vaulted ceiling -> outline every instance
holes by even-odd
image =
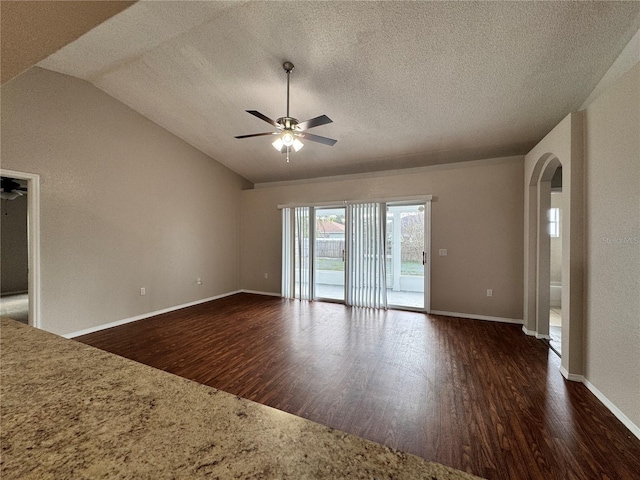
[[[134,4],[39,63],[41,67],[87,80],[243,176],[255,183],[403,168],[526,153],[567,114],[578,109],[640,26],[640,2],[348,2],[295,1],[171,2],[147,1]],[[302,121],[325,113],[334,121],[310,132],[339,140],[334,147],[306,141],[304,149],[292,155],[290,163],[270,145],[271,136],[237,140],[235,135],[270,131],[270,125],[244,112],[255,109],[274,119],[286,115],[286,77],[281,64],[288,59],[296,65],[291,77],[291,115]]]

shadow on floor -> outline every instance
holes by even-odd
[[[29,303],[28,294],[9,295],[0,297],[0,316],[7,317],[28,325],[28,317]]]

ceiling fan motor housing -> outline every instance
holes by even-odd
[[[276,121],[283,129],[288,130],[299,130],[298,126],[299,122],[297,119],[290,117],[281,117],[276,120]]]

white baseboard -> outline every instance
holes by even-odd
[[[431,310],[430,314],[462,318],[480,320],[499,322],[504,323],[519,324],[523,324],[523,319],[512,319],[508,318],[478,315],[463,313],[450,312]]]
[[[242,289],[240,292],[244,293],[260,295],[273,296],[277,297],[281,297],[281,293],[267,292],[258,291]]]
[[[638,438],[640,439],[640,427],[636,425],[621,411],[601,392],[593,385],[587,379],[583,378],[582,382],[614,415],[617,418]]]
[[[215,300],[242,292],[242,290],[238,290],[211,297],[159,310],[128,318],[100,325],[79,331],[63,335],[64,338],[73,338],[91,333],[118,326],[169,312]]]
[[[529,330],[523,325],[522,329],[525,334],[529,336],[533,336],[537,339],[543,339],[550,340],[551,338],[549,335],[545,334],[539,334],[537,331],[533,330]]]
[[[578,382],[582,382],[584,381],[584,377],[582,375],[569,373],[563,366],[560,366],[559,370],[564,378],[570,381]]]

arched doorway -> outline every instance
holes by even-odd
[[[550,283],[550,246],[548,228],[549,220],[548,213],[551,206],[551,181],[558,167],[562,167],[563,174],[561,227],[562,231],[562,285],[561,302],[562,306],[561,373],[569,380],[582,381],[583,366],[583,236],[582,114],[570,114],[525,157],[525,264],[524,319],[523,332],[544,339],[549,339]]]
[[[550,274],[551,256],[551,251],[549,229],[549,212],[551,208],[551,181],[557,169],[562,167],[560,160],[554,155],[549,155],[546,160],[540,162],[530,181],[530,186],[535,188],[537,200],[536,217],[536,235],[535,239],[536,257],[536,279],[535,283],[536,293],[536,320],[535,337],[542,339],[550,339],[550,323],[549,319],[550,305],[550,290],[551,278]],[[539,175],[535,174],[539,168]]]

